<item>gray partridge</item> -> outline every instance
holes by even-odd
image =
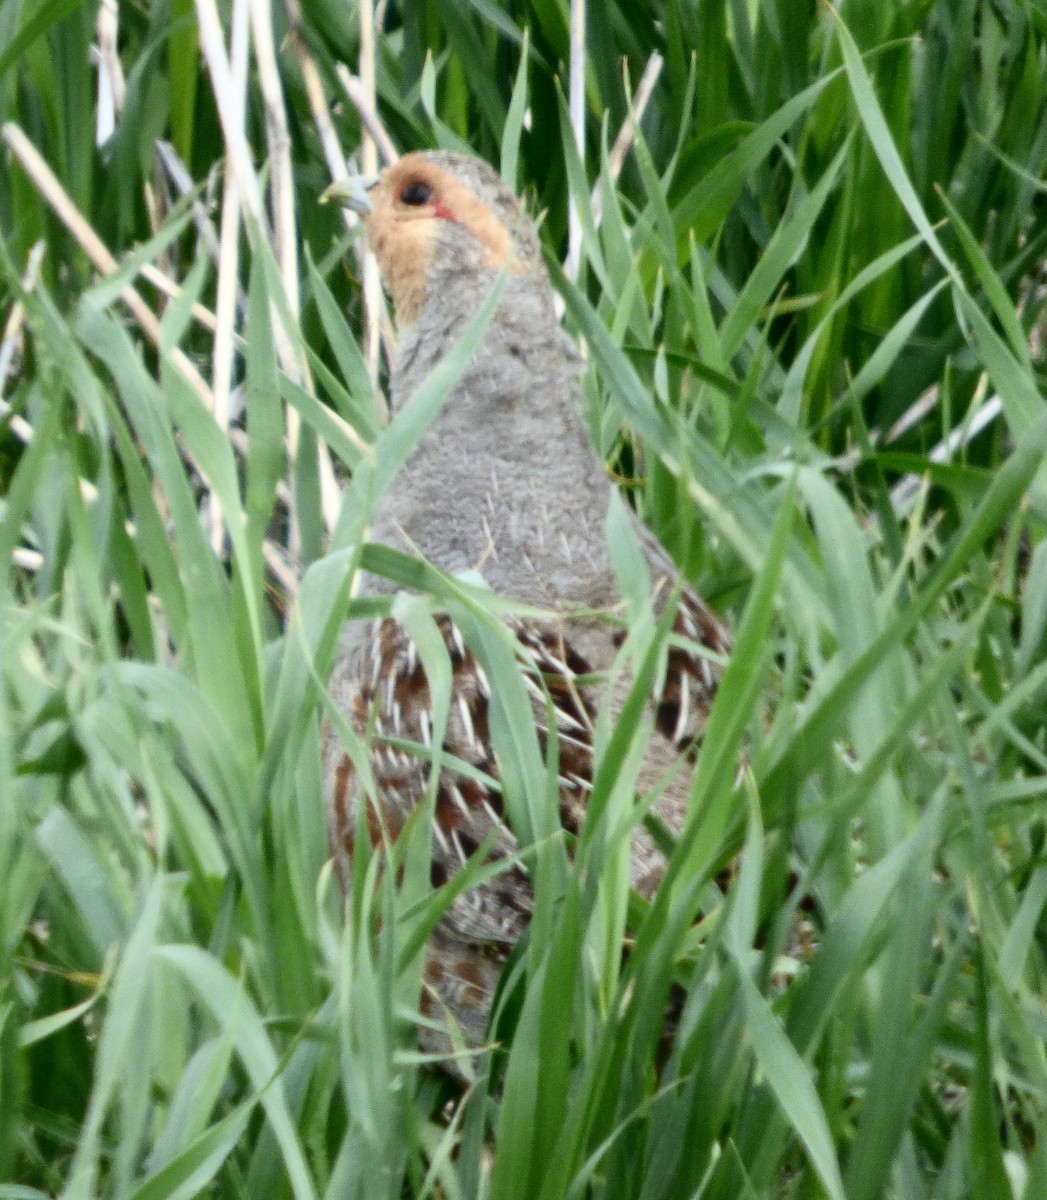
[[[535,229],[499,176],[483,161],[442,151],[408,154],[375,180],[359,181],[339,197],[360,213],[396,315],[399,341],[391,383],[393,409],[407,400],[457,340],[508,261],[507,289],[475,355],[379,506],[369,534],[372,540],[424,558],[447,573],[478,570],[494,593],[550,613],[548,620],[513,621],[538,729],[547,737],[547,696],[553,701],[559,744],[561,822],[569,832],[579,829],[592,783],[592,726],[622,639],[621,629],[592,613],[624,611],[604,534],[612,487],[586,436],[577,408],[579,355],[559,326]],[[369,802],[351,758],[329,728],[325,734],[323,771],[332,850],[344,880],[352,856],[361,803],[369,806],[363,823],[373,844],[396,836],[427,793],[429,765],[400,747],[405,740],[426,744],[432,737],[429,689],[419,656],[404,630],[391,618],[346,624],[330,686],[333,701],[368,745],[377,798]],[[437,1025],[452,1017],[469,1044],[483,1041],[498,977],[532,910],[531,884],[523,867],[514,861],[505,872],[457,897],[427,943],[422,1012]],[[686,583],[648,530],[634,521],[656,597],[679,596],[663,682],[653,699],[653,727],[639,785],[645,791],[695,746],[731,644],[723,624]],[[451,878],[481,845],[492,856],[515,861],[516,841],[505,819],[499,790],[445,768],[438,782],[432,839],[432,880],[437,886]],[[453,669],[452,696],[444,750],[496,780],[499,773],[488,727],[488,677],[447,616],[438,619]],[[631,881],[649,897],[664,871],[664,857],[640,824],[632,840]],[[682,830],[691,772],[678,769],[652,809],[672,833]],[[395,588],[381,577],[365,576],[362,595],[389,594]],[[620,673],[608,702],[615,717],[630,685]],[[422,1044],[438,1050],[449,1043],[430,1028],[421,1030]]]

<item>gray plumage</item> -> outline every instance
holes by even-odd
[[[375,513],[370,538],[404,551],[416,550],[447,573],[479,568],[488,586],[501,595],[563,615],[563,619],[515,629],[545,685],[532,684],[536,721],[545,722],[544,688],[560,710],[561,815],[567,828],[582,820],[591,773],[591,724],[602,698],[599,686],[575,684],[575,677],[609,672],[621,642],[612,623],[571,615],[580,609],[623,609],[604,535],[612,484],[590,446],[577,407],[578,354],[560,328],[533,227],[501,180],[479,160],[443,153],[411,154],[387,171],[369,196],[368,235],[398,313],[400,337],[391,390],[394,409],[410,396],[447,352],[475,312],[508,257],[512,263],[505,295],[479,349]],[[408,753],[381,748],[382,734],[424,740],[429,699],[426,678],[405,633],[389,621],[347,625],[331,685],[332,697],[361,734],[375,721],[371,760],[381,812],[366,815],[371,842],[394,837],[425,793],[428,767]],[[458,898],[429,943],[423,1010],[436,1019],[452,1016],[473,1043],[482,1039],[500,967],[530,915],[531,897],[526,873],[519,866]],[[669,653],[663,689],[653,700],[653,728],[639,786],[648,788],[694,746],[712,699],[730,639],[718,619],[685,584],[674,630],[680,640]],[[493,831],[495,856],[513,856],[516,847],[497,793],[446,771],[440,779],[433,845],[433,883],[444,882]],[[496,779],[497,767],[487,729],[486,678],[446,617],[440,621],[454,669],[455,698],[445,748]],[[349,757],[329,731],[325,739],[324,778],[334,854],[344,870],[351,856],[362,790]],[[665,862],[642,827],[633,837],[632,884],[648,895],[654,890]],[[662,603],[677,582],[676,567],[638,521],[634,527]],[[678,769],[654,809],[671,831],[683,828],[691,771]],[[629,680],[621,677],[610,700],[613,714],[623,703]],[[392,590],[386,581],[367,576],[361,591],[374,594]]]

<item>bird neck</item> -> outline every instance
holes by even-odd
[[[466,366],[460,382],[483,390],[492,385],[496,392],[509,395],[529,390],[532,383],[540,383],[538,401],[549,400],[557,405],[572,391],[581,365],[580,355],[558,325],[549,287],[533,277],[510,277],[502,300],[470,362]],[[394,410],[404,403],[456,345],[489,292],[485,284],[493,285],[495,276],[484,277],[450,270],[439,274],[417,318],[400,331],[391,395]]]

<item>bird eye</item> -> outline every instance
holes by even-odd
[[[406,185],[400,193],[401,202],[410,206],[421,206],[427,204],[432,195],[432,189],[425,183],[417,181]]]

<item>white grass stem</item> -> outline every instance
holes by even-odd
[[[266,117],[266,132],[270,165],[270,183],[275,255],[281,272],[287,304],[294,317],[298,319],[300,308],[296,211],[289,126],[272,29],[272,15],[268,0],[248,0],[251,31]],[[301,371],[289,361],[284,368],[292,367],[292,377],[299,383],[302,379]]]
[[[387,421],[388,408],[378,386],[378,351],[372,348],[371,330],[377,328],[387,359],[391,360],[395,352],[395,336],[374,258],[361,240],[357,249],[364,300],[365,355],[381,422]],[[351,74],[343,63],[336,66],[336,73],[346,95],[354,105],[366,134],[373,142],[384,165],[394,164],[401,157],[376,110],[373,97],[368,100],[362,80]],[[348,227],[359,225],[359,218],[349,210],[343,210]],[[361,170],[365,173],[372,173],[364,163],[375,159],[362,155]]]
[[[359,61],[359,75],[363,100],[370,111],[375,111],[376,103],[376,49],[373,5],[372,0],[359,0],[358,11],[360,40]],[[377,141],[366,131],[366,127],[361,143],[361,163],[364,174],[373,174],[378,170]]]
[[[326,163],[332,181],[341,181],[347,178],[346,157],[333,121],[320,73],[310,52],[302,30],[303,20],[298,0],[284,0],[284,7],[290,27],[289,39],[301,72],[307,98]]]
[[[8,121],[2,128],[3,139],[39,192],[83,249],[94,266],[105,276],[116,273],[118,262],[76,207],[46,162],[18,126]],[[121,289],[120,296],[149,340],[159,349],[161,344],[160,322],[133,286],[127,284]],[[170,350],[170,362],[209,410],[213,410],[213,396],[207,384],[183,351],[176,347]]]
[[[241,226],[241,202],[232,157],[227,153],[224,165],[224,178],[216,289],[216,326],[212,359],[212,383],[215,399],[215,419],[227,437],[230,425],[237,320],[237,291],[239,279],[239,245]],[[245,117],[248,56],[248,0],[233,0],[230,40],[230,77],[233,89],[231,112],[242,126]],[[213,491],[209,498],[208,511],[210,540],[217,555],[223,550],[223,520],[219,498]]]
[[[8,121],[0,130],[3,140],[45,200],[77,241],[97,270],[104,276],[114,274],[120,265],[76,207],[50,168],[19,127]],[[160,325],[156,316],[133,287],[128,283],[119,293],[146,336],[157,349],[161,347]],[[169,351],[170,363],[211,412],[214,407],[213,393],[183,351],[176,347]],[[291,595],[297,586],[291,571],[279,550],[266,543],[264,553],[275,581]],[[25,312],[20,312],[9,316],[0,350],[8,355],[8,369]],[[30,255],[23,285],[27,291],[35,284],[43,251],[41,242]],[[32,427],[20,417],[12,418],[11,428],[22,441],[27,442],[35,435]],[[242,430],[229,430],[233,447],[242,455],[246,455],[246,438]],[[290,510],[294,498],[286,483],[282,480],[277,486],[277,498]],[[165,284],[174,296],[180,294],[178,286],[163,276]],[[95,486],[82,479],[81,486],[91,493]],[[153,274],[143,269],[143,276]],[[195,462],[193,467],[203,476]],[[4,374],[0,374],[1,389]]]
[[[272,26],[272,10],[268,0],[249,0],[253,40],[266,112],[266,127],[271,167],[271,190],[276,259],[279,265],[288,309],[297,324],[300,316],[300,289],[297,220],[290,133]],[[328,529],[334,529],[340,504],[340,493],[328,449],[322,441],[317,446],[322,514]],[[312,384],[307,364],[279,319],[274,319],[274,327],[281,364],[288,377],[311,392]],[[301,420],[296,409],[287,406],[287,439],[291,464],[297,462]],[[294,518],[290,524],[292,552],[298,553],[298,523]]]
[[[210,76],[227,152],[231,159],[244,206],[254,219],[264,228],[266,224],[260,189],[242,119],[237,119],[234,83],[215,0],[196,0],[200,45]]]
[[[270,577],[278,587],[286,598],[292,599],[297,595],[298,585],[298,571],[295,565],[287,559],[283,550],[267,539],[263,544],[263,557]]]
[[[20,569],[35,573],[43,567],[44,561],[43,555],[39,552],[28,548],[16,547],[11,551],[12,564]]]
[[[117,49],[119,15],[116,0],[101,0],[96,21],[98,84],[98,93],[96,109],[96,145],[102,146],[115,131],[118,117],[123,107],[126,93],[126,84]]]
[[[289,40],[296,56],[302,76],[310,108],[332,180],[342,180],[348,176],[345,156],[330,111],[320,74],[302,33],[302,16],[297,0],[284,0],[284,5],[291,31]],[[320,440],[318,447],[322,513],[327,528],[332,531],[337,521],[341,501],[341,491],[336,478],[328,447]],[[353,215],[344,209],[347,218]]]
[[[570,47],[568,104],[571,129],[580,160],[584,165],[585,159],[585,61],[586,7],[585,0],[571,0],[570,13]],[[564,269],[569,279],[576,282],[580,267],[582,243],[582,227],[577,198],[572,194],[569,199],[568,220],[568,254]]]
[[[1004,408],[1000,395],[993,395],[975,411],[973,415],[959,427],[955,428],[932,448],[927,457],[930,462],[941,464],[951,461],[957,451],[963,449],[990,424],[1000,416]],[[920,489],[923,477],[917,474],[906,474],[891,489],[890,495],[892,507],[899,516],[909,511]]]
[[[336,65],[336,73],[346,95],[356,110],[366,132],[374,142],[382,162],[386,165],[391,165],[398,160],[399,154],[393,141],[376,110],[373,96],[368,97],[363,81],[351,73],[344,64],[340,63]]]
[[[140,266],[140,275],[172,300],[181,299],[184,288],[153,264],[145,263]],[[190,307],[190,314],[199,325],[213,334],[217,328],[217,319],[215,313],[199,302],[193,302]]]
[[[935,384],[921,395],[898,419],[887,432],[883,439],[885,446],[890,444],[916,425],[938,405],[940,392],[939,386]],[[874,436],[877,431],[873,430],[870,436]]]
[[[612,183],[618,181],[626,159],[635,141],[637,131],[664,65],[664,58],[655,50],[650,57],[635,93],[630,100],[628,112],[609,153],[609,165]],[[599,182],[592,189],[590,203],[594,225],[598,226],[602,217],[602,192]]]
[[[33,427],[20,415],[11,413],[11,407],[3,399],[4,388],[22,341],[22,333],[25,317],[24,305],[20,299],[14,302],[8,315],[0,343],[0,419],[8,419],[9,427],[16,437],[26,445],[33,437]],[[37,241],[29,251],[26,268],[21,281],[22,290],[28,293],[35,289],[46,247],[44,241]]]
[[[158,140],[154,147],[158,163],[166,176],[169,185],[183,198],[190,197],[194,222],[200,241],[211,257],[217,270],[219,263],[219,235],[205,205],[194,193],[197,186],[171,142]],[[199,321],[214,332],[216,327],[214,314],[198,305],[202,309],[201,314],[194,314]],[[247,298],[238,280],[237,285],[237,305],[241,319],[246,315]],[[168,287],[178,287],[168,280]],[[157,281],[157,287],[163,286]]]
[[[381,317],[382,301],[381,284],[376,261],[373,255],[365,249],[361,263],[364,306],[364,352],[370,378],[376,395],[381,344]],[[365,108],[371,112],[376,112],[376,51],[373,0],[359,0],[358,7],[360,39],[359,60],[359,76],[361,99],[358,109]],[[377,143],[364,121],[360,152],[362,172],[366,175],[376,174],[378,169],[378,154]]]

